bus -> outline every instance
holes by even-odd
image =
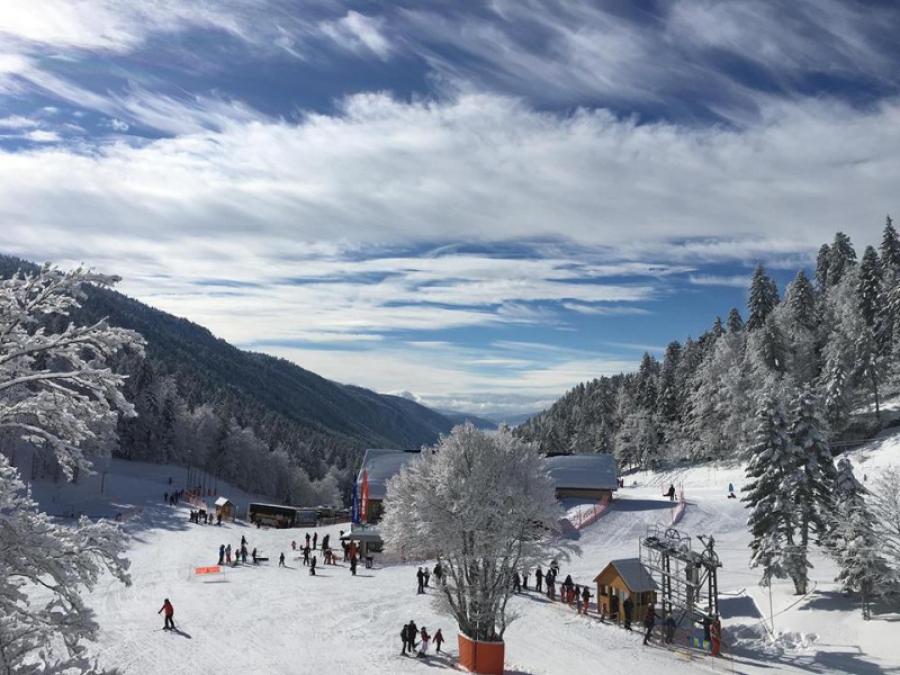
[[[259,524],[279,528],[284,528],[295,527],[297,524],[298,509],[294,507],[279,505],[260,503],[250,503],[248,506],[247,517],[250,522],[254,524]]]

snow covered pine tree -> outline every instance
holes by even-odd
[[[91,465],[80,446],[95,437],[96,422],[134,413],[131,406],[120,393],[123,379],[104,365],[107,358],[126,346],[142,351],[142,337],[131,331],[108,326],[104,320],[89,326],[68,325],[56,333],[51,328],[78,306],[82,284],[109,285],[118,280],[80,268],[66,273],[45,265],[40,271],[0,281],[0,432],[46,449],[70,479],[76,469],[89,472]],[[71,526],[55,525],[27,494],[17,472],[0,452],[0,675],[48,675],[103,672],[85,658],[81,641],[94,638],[97,628],[93,614],[78,595],[82,589],[92,589],[104,570],[128,584],[124,534],[109,522],[90,523],[85,517]]]
[[[381,531],[387,548],[414,560],[439,556],[445,581],[437,595],[440,608],[456,618],[461,632],[475,641],[500,641],[508,624],[516,617],[507,614],[507,602],[512,593],[514,572],[544,564],[553,557],[565,557],[576,548],[551,538],[562,514],[551,483],[535,447],[514,437],[508,427],[490,435],[469,424],[457,427],[432,448],[428,448],[388,483]]]

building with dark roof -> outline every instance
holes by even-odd
[[[612,454],[571,454],[547,457],[544,461],[547,470],[554,484],[557,499],[574,498],[600,500],[606,497],[612,497],[618,486],[617,466]]]
[[[597,606],[602,611],[605,606],[607,615],[620,624],[625,622],[623,607],[624,600],[630,597],[633,604],[631,620],[636,623],[642,621],[649,606],[657,601],[658,586],[639,558],[612,560],[594,579],[597,586]]]

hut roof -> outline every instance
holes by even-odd
[[[618,486],[617,481],[617,470],[615,460],[612,454],[598,453],[600,454],[582,454],[562,455],[547,457],[544,461],[545,466],[556,488],[585,489],[603,489],[616,490]]]
[[[631,558],[627,559],[620,559],[611,561],[603,571],[595,578],[595,582],[598,581],[605,571],[611,566],[613,567],[629,589],[633,592],[640,592],[655,591],[660,590],[658,586],[641,562],[639,558]]]
[[[233,505],[235,504],[225,497],[220,497],[216,499],[215,504],[217,506],[223,506],[228,505],[235,506]]]

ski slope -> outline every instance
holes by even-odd
[[[416,595],[416,564],[392,566],[350,574],[348,565],[323,566],[320,553],[318,575],[313,578],[291,550],[291,539],[299,543],[307,530],[264,530],[238,523],[204,526],[188,523],[188,508],[162,504],[169,469],[114,462],[108,467],[104,494],[67,496],[94,514],[126,513],[133,584],[130,588],[112,581],[101,583],[88,599],[101,627],[98,641],[88,648],[105,666],[143,675],[236,672],[245,675],[344,672],[398,675],[457,669],[455,627],[451,618],[436,614],[430,594]],[[712,534],[724,566],[719,576],[727,656],[717,659],[686,649],[671,650],[641,646],[641,636],[581,615],[532,591],[513,598],[509,606],[519,617],[506,632],[506,672],[521,675],[656,672],[810,673],[838,672],[871,675],[900,671],[900,647],[896,624],[884,618],[864,623],[854,603],[840,596],[832,582],[836,570],[826,559],[814,559],[813,591],[803,599],[792,595],[790,583],[777,583],[771,596],[757,585],[758,573],[749,569],[745,510],[739,500],[726,499],[727,483],[742,484],[741,469],[699,467],[666,473],[633,475],[603,518],[580,533],[581,554],[562,564],[561,575],[571,574],[577,583],[590,583],[610,559],[638,556],[638,540],[651,526],[670,524],[673,505],[661,495],[670,482],[683,489],[687,506],[678,528],[692,534]],[[431,632],[443,628],[446,654],[423,660],[400,656],[399,628],[411,619]],[[243,534],[270,562],[227,569],[216,577],[195,576],[193,568],[217,563],[219,544],[238,545]],[[890,437],[850,454],[861,475],[900,456],[900,438]],[[164,632],[158,611],[167,596],[173,602],[178,633]],[[38,497],[52,506],[62,504],[56,487],[35,485]],[[336,542],[341,525],[315,529]],[[220,485],[225,495],[244,504],[249,497]],[[281,551],[286,553],[288,568],[276,566]]]

